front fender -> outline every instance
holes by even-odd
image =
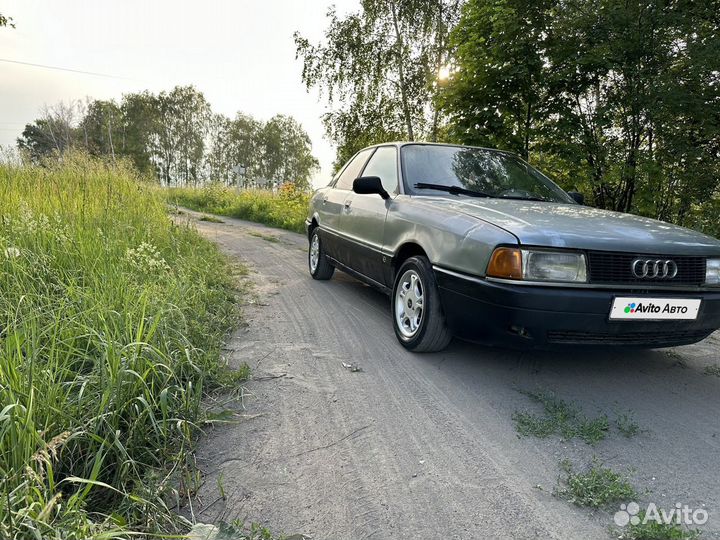
[[[433,265],[460,272],[478,276],[484,276],[492,252],[499,245],[518,245],[518,239],[507,231],[486,221],[461,213],[449,211],[410,197],[398,197],[389,210],[385,227],[385,249],[387,256],[395,257],[403,246],[409,243],[418,244],[425,252]]]

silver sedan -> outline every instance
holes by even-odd
[[[462,146],[418,143],[390,143],[360,150],[340,171],[329,185],[313,193],[306,222],[309,242],[308,263],[313,279],[328,280],[337,268],[390,295],[392,320],[398,340],[407,348],[418,352],[443,350],[455,335],[482,342],[548,348],[571,345],[673,346],[698,342],[720,327],[720,241],[698,232],[651,219],[586,207],[581,194],[565,191],[517,156],[501,151]]]

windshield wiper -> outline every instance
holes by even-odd
[[[418,189],[429,189],[443,191],[456,195],[461,195],[459,194],[475,197],[481,197],[488,198],[494,196],[483,192],[471,190],[457,186],[451,186],[440,184],[419,182],[413,185]]]

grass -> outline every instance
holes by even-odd
[[[713,376],[720,377],[720,364],[710,364],[712,365],[707,365],[704,370],[704,374]]]
[[[131,532],[150,533],[182,531],[187,526],[173,512],[192,480],[192,447],[205,420],[201,398],[212,386],[237,383],[247,372],[231,374],[217,361],[224,334],[236,321],[235,295],[227,262],[216,248],[189,228],[173,225],[166,214],[165,200],[124,166],[111,167],[79,156],[69,156],[62,165],[40,167],[0,164],[0,539],[39,539],[128,538]]]
[[[616,427],[621,434],[627,438],[631,438],[639,434],[641,430],[639,424],[635,420],[631,412],[621,413],[616,417],[615,422]]]
[[[224,223],[224,221],[223,220],[211,215],[202,215],[199,219],[199,221],[201,221],[213,223]]]
[[[606,415],[601,415],[595,418],[587,418],[576,404],[569,403],[557,397],[554,393],[545,391],[521,391],[529,398],[543,407],[543,414],[540,415],[525,411],[516,411],[512,417],[515,423],[517,431],[524,436],[532,436],[543,438],[556,434],[567,440],[575,438],[579,438],[588,444],[593,445],[604,439],[609,429],[609,422]]]
[[[606,437],[610,430],[610,423],[607,415],[602,414],[594,418],[590,418],[584,415],[578,403],[563,401],[551,391],[543,390],[530,391],[520,390],[520,392],[530,398],[533,402],[541,404],[543,408],[542,414],[526,411],[515,411],[512,416],[516,429],[520,435],[542,438],[558,435],[567,440],[578,438],[591,445],[595,445]],[[624,413],[616,413],[614,424],[619,433],[630,439],[643,431],[635,419],[632,410]]]
[[[611,531],[618,540],[695,540],[701,536],[700,530],[690,530],[678,524],[672,524],[658,523],[655,521],[650,521],[643,523],[645,516],[644,511],[638,515],[640,522],[636,524],[629,524],[622,531],[614,530]]]
[[[252,231],[251,230],[248,234],[252,236],[257,237],[272,243],[278,243],[281,241],[278,237],[270,235],[266,235],[258,232]]]
[[[203,188],[176,188],[168,190],[167,195],[169,202],[198,211],[253,221],[288,230],[304,233],[310,195],[294,189],[292,185],[286,184],[280,188],[276,194],[266,190],[244,190],[239,192],[219,185],[213,185]]]
[[[578,506],[596,508],[608,508],[617,503],[627,502],[636,498],[637,494],[634,488],[624,476],[600,465],[595,460],[587,470],[576,472],[568,460],[561,462],[560,466],[565,475],[555,493],[558,496]]]

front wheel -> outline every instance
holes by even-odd
[[[313,278],[317,280],[327,280],[331,278],[335,270],[328,260],[323,249],[318,229],[316,227],[312,232],[309,245],[308,258],[308,264],[310,273]]]
[[[394,329],[397,337],[401,344],[408,349],[417,352],[433,352],[443,350],[452,341],[452,336],[447,326],[431,264],[425,256],[414,256],[405,261],[396,274],[392,297],[392,312]]]

